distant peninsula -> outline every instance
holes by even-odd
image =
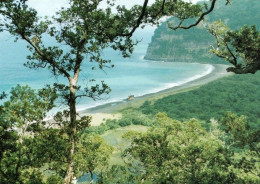
[[[256,23],[257,29],[260,29],[260,5],[259,0],[237,0],[233,1],[231,6],[227,5],[227,6],[221,1],[217,1],[216,7],[213,13],[208,16],[207,17],[205,22],[194,28],[187,30],[178,30],[174,31],[168,28],[167,22],[163,22],[155,31],[150,44],[149,45],[144,59],[149,60],[161,61],[176,62],[189,62],[219,64],[228,64],[225,60],[217,57],[209,52],[211,45],[216,46],[216,41],[212,35],[205,29],[206,25],[214,21],[221,20],[231,28],[234,29],[238,29],[245,24],[250,26]],[[168,21],[174,22],[177,26],[178,21],[172,18]],[[194,20],[187,20],[186,23],[187,25],[196,21]]]

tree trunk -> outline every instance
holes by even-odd
[[[74,177],[75,172],[74,171],[74,158],[76,139],[76,132],[77,134],[76,127],[76,91],[75,87],[77,82],[77,78],[75,79],[70,79],[70,97],[69,101],[70,113],[70,121],[68,133],[69,138],[70,142],[70,147],[68,159],[69,166],[68,164],[66,175],[64,180],[64,184],[71,184]]]
[[[92,171],[88,171],[90,172],[91,179],[90,184],[93,184],[94,182],[94,177]]]

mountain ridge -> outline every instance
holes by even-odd
[[[178,30],[174,31],[168,28],[167,23],[163,22],[155,31],[150,44],[149,45],[144,59],[149,60],[165,61],[174,62],[193,62],[204,63],[223,64],[227,64],[227,62],[211,53],[209,53],[210,47],[212,45],[216,45],[216,41],[212,35],[205,29],[205,23],[200,23],[200,25],[194,28],[187,30]],[[238,29],[244,25],[248,25],[250,26],[254,24],[260,29],[260,4],[258,0],[235,0],[237,1],[232,1],[232,5],[226,6],[222,1],[222,3],[218,1],[214,10],[206,19],[206,24],[216,21],[220,19],[232,29]],[[178,24],[177,20],[173,18],[168,19],[173,23]],[[194,18],[186,21],[186,24],[190,24],[194,22]]]

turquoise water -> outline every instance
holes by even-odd
[[[135,51],[131,57],[126,59],[121,57],[119,53],[108,50],[104,51],[104,57],[111,59],[115,67],[111,69],[107,68],[105,72],[100,70],[90,70],[89,64],[84,64],[80,78],[80,85],[83,86],[90,85],[89,80],[95,78],[97,83],[103,80],[111,87],[112,91],[109,95],[103,95],[101,100],[95,101],[87,98],[81,99],[78,105],[78,110],[81,110],[97,106],[106,103],[124,100],[130,95],[141,96],[146,94],[153,93],[188,82],[206,75],[212,71],[212,66],[199,64],[175,63],[148,61],[143,60],[148,44],[147,38],[135,48]],[[0,38],[0,91],[8,91],[17,84],[25,85],[27,84],[36,89],[42,87],[46,84],[51,84],[54,82],[64,82],[64,79],[59,79],[52,77],[50,73],[45,69],[33,70],[27,68],[22,65],[26,61],[26,57],[29,53],[24,42],[13,43],[11,37],[2,34]],[[57,103],[60,109],[65,108],[61,103]]]

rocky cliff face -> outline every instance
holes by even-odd
[[[152,60],[157,60],[177,62],[188,62],[211,63],[216,63],[227,64],[227,62],[215,56],[209,52],[211,45],[215,46],[216,42],[213,36],[208,33],[206,29],[207,25],[212,22],[220,19],[230,27],[233,29],[238,29],[245,24],[250,25],[256,24],[258,29],[260,29],[260,4],[259,0],[233,0],[231,6],[224,5],[224,1],[218,1],[215,8],[214,12],[207,17],[207,20],[195,28],[187,30],[180,30],[174,31],[169,29],[166,22],[162,23],[155,31],[151,42],[148,47],[145,59]],[[188,20],[186,23],[187,25],[194,22],[196,20]],[[179,22],[173,18],[169,19],[177,24]]]

